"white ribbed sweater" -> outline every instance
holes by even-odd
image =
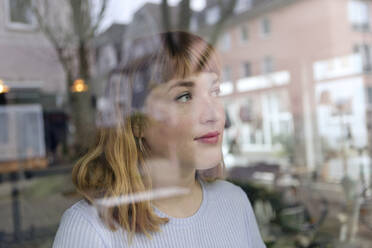
[[[242,247],[251,248],[265,248],[259,232],[251,205],[246,195],[242,189],[229,182],[222,180],[218,180],[212,183],[204,182],[200,180],[203,191],[203,200],[201,205],[197,212],[190,217],[184,218],[174,218],[167,215],[154,207],[155,212],[160,216],[170,218],[169,222],[161,227],[162,231],[157,233],[152,234],[152,240],[141,234],[135,235],[131,247],[136,248],[162,248],[171,247],[182,248],[211,247],[238,248]],[[72,248],[77,247],[96,248],[100,247],[105,248],[121,248],[128,247],[127,234],[124,230],[120,229],[114,232],[108,229],[99,218],[96,209],[83,200],[75,204],[64,213],[54,241],[53,248]]]

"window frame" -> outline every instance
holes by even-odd
[[[11,15],[10,10],[11,12],[10,6],[10,2],[8,2],[13,0],[6,0],[2,3],[4,4],[4,8],[5,14],[4,13],[6,27],[12,30],[18,30],[33,31],[37,29],[37,21],[35,16],[33,16],[31,23],[27,24],[28,23],[16,22],[12,21],[11,19]],[[35,4],[34,0],[29,0],[32,6],[33,5]]]

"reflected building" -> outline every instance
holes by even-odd
[[[32,11],[31,1],[4,0],[0,4],[0,49],[1,53],[0,60],[0,81],[10,90],[6,93],[0,94],[1,101],[0,112],[0,163],[8,163],[1,168],[7,171],[6,166],[17,168],[17,161],[29,158],[42,159],[46,157],[46,149],[52,145],[53,134],[43,128],[49,128],[55,117],[65,116],[62,111],[66,89],[64,73],[54,49],[38,27],[36,19]],[[35,161],[35,165],[45,166],[46,162]]]
[[[103,116],[97,118],[105,123],[98,123],[98,125],[109,125],[114,118],[113,109],[113,104],[118,104],[124,108],[128,105],[128,101],[130,101],[129,90],[121,83],[123,75],[122,70],[123,66],[127,64],[129,60],[134,59],[128,57],[128,50],[134,50],[134,56],[140,57],[158,48],[157,44],[150,42],[146,44],[140,43],[133,43],[136,39],[168,30],[173,28],[177,28],[180,9],[178,6],[168,6],[166,10],[169,16],[169,22],[164,22],[163,17],[164,10],[162,9],[161,5],[152,3],[146,3],[134,13],[131,22],[124,25],[114,24],[103,33],[97,37],[95,42],[96,52],[94,61],[96,74],[95,77],[95,90],[98,101],[97,108]],[[141,85],[135,85],[140,92]]]
[[[347,0],[316,0],[312,1],[290,0],[242,1],[236,3],[246,7],[234,9],[234,14],[224,23],[218,43],[223,60],[223,80],[222,89],[225,101],[233,126],[227,133],[228,142],[236,139],[242,156],[249,159],[236,162],[246,164],[257,161],[274,161],[306,168],[308,172],[317,171],[327,180],[338,181],[346,173],[355,178],[359,178],[360,174],[369,175],[369,158],[360,152],[368,147],[369,86],[371,66],[370,44],[372,36],[370,32],[370,19],[371,1]],[[216,9],[219,5],[211,5],[204,10],[206,22],[211,25],[221,14]],[[318,98],[325,93],[329,94],[330,102],[325,103]],[[277,154],[284,154],[289,160],[280,161]],[[198,32],[208,33],[208,26]]]
[[[111,74],[114,69],[118,68],[120,62],[122,58],[122,48],[124,40],[124,36],[126,28],[126,24],[113,24],[106,30],[102,33],[97,36],[94,41],[94,57],[93,84],[93,90],[94,94],[97,98],[97,109],[104,111],[108,106],[108,102],[105,96],[107,93],[107,83]]]
[[[31,5],[25,4],[21,11],[16,3],[21,1],[4,0],[0,5],[1,18],[0,23],[1,50],[0,63],[0,79],[11,89],[6,97],[7,104],[18,103],[34,103],[38,101],[42,104],[45,110],[55,110],[60,108],[63,103],[63,96],[66,91],[64,73],[54,49],[38,27],[36,19],[33,15]]]
[[[351,0],[236,0],[235,6],[231,6],[232,1],[207,0],[205,9],[198,12],[190,11],[188,18],[188,26],[181,26],[180,18],[182,10],[182,6],[171,6],[167,9],[169,16],[168,23],[164,19],[164,10],[160,4],[147,3],[135,13],[132,22],[127,24],[123,33],[119,67],[126,62],[125,50],[132,46],[132,41],[138,37],[171,29],[189,30],[207,39],[218,48],[222,59],[222,95],[232,126],[226,130],[225,141],[225,153],[233,153],[234,160],[226,163],[233,165],[246,165],[250,163],[266,161],[287,166],[295,165],[309,172],[317,172],[324,180],[339,181],[347,171],[354,178],[370,174],[367,152],[370,141],[370,108],[372,96],[370,83],[371,59],[371,44],[370,19],[371,1]],[[139,54],[153,49],[152,44],[138,44],[137,49]]]

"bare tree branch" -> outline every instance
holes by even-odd
[[[107,0],[102,0],[102,4],[100,8],[96,22],[92,25],[92,29],[91,36],[95,35],[100,24],[101,24],[104,17],[104,15],[106,11],[107,5],[109,1]]]
[[[216,43],[220,35],[224,25],[233,14],[234,9],[237,2],[237,0],[233,0],[229,1],[219,0],[217,5],[221,7],[221,15],[219,19],[215,25],[209,27],[209,39],[212,44]],[[192,16],[192,12],[190,4],[190,0],[182,0],[180,3],[178,24],[177,27],[182,30],[189,30],[191,20]],[[162,23],[165,30],[171,30],[172,24],[170,18],[169,9],[169,5],[167,0],[162,0],[161,6],[162,18],[163,16]]]
[[[33,9],[34,14],[38,22],[39,26],[39,27],[51,43],[55,50],[60,63],[63,67],[66,72],[70,70],[68,65],[70,61],[72,58],[65,53],[63,43],[61,45],[61,41],[56,37],[56,33],[54,33],[49,25],[47,25],[48,21],[46,16],[42,14],[41,9],[37,7],[39,6],[34,6]],[[48,13],[49,8],[49,4],[47,0],[43,0],[44,6],[43,4],[44,8],[45,8],[44,13]]]
[[[66,78],[67,89],[69,89],[73,82],[77,77],[81,77],[89,86],[91,75],[90,55],[91,53],[90,41],[94,38],[95,33],[101,22],[105,12],[108,0],[103,0],[98,11],[94,11],[92,0],[63,0],[58,1],[50,0],[35,0],[36,4],[33,8],[36,18],[40,28],[55,50],[59,60],[64,70]],[[91,102],[91,86],[86,92],[77,94],[67,90],[69,108],[73,123],[77,129],[76,134],[76,146],[79,148],[85,148],[92,134],[94,119],[94,111]]]
[[[223,3],[223,1],[221,0],[219,0],[219,6],[223,7],[222,8],[222,13],[220,18],[216,24],[215,23],[214,28],[211,34],[210,39],[211,44],[215,44],[217,41],[221,33],[223,26],[230,17],[232,16],[237,0],[231,0],[230,4]]]

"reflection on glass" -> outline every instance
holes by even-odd
[[[163,218],[188,215],[196,212],[199,201],[194,201],[194,210],[186,213],[166,208],[174,197],[182,199],[191,192],[178,181],[186,175],[182,165],[186,160],[195,165],[202,161],[214,162],[203,156],[200,147],[194,149],[178,141],[187,134],[182,131],[186,125],[190,134],[202,135],[190,120],[196,120],[201,112],[213,113],[206,103],[187,109],[195,94],[186,93],[191,89],[189,82],[214,82],[213,73],[217,74],[220,85],[219,97],[226,121],[221,144],[227,179],[240,186],[247,193],[256,217],[261,235],[267,247],[370,247],[372,226],[371,155],[371,105],[372,101],[370,12],[372,3],[368,0],[314,0],[310,1],[260,0],[220,1],[216,0],[148,1],[139,2],[98,0],[56,1],[4,0],[0,7],[4,19],[0,24],[0,217],[0,247],[27,246],[48,247],[52,245],[63,212],[85,195],[108,222],[113,221],[117,206],[128,206],[128,217],[133,215],[132,207],[145,206],[149,200],[156,214]],[[185,75],[184,89],[170,100],[161,91],[162,86],[182,82],[174,80],[177,73],[171,66],[163,66],[160,59],[164,55],[160,41],[150,36],[170,30],[182,30],[196,34],[212,44],[220,59],[218,69],[199,78],[192,73]],[[90,154],[89,171],[119,175],[125,166],[99,171],[98,163],[123,164],[132,162],[131,178],[139,177],[151,179],[152,183],[137,184],[131,188],[132,181],[110,177],[111,182],[119,182],[112,189],[103,183],[105,176],[85,177],[78,193],[70,179],[72,166],[86,154]],[[226,210],[237,215],[223,221],[227,231],[238,233],[246,227],[239,228],[238,211]],[[120,146],[128,141],[127,132],[138,133],[129,139],[138,149],[122,152],[132,146]],[[134,163],[136,150],[147,154],[139,163]],[[235,247],[232,240],[219,241],[219,247]],[[196,191],[201,202],[203,184],[196,184]],[[246,201],[235,205],[250,211]],[[119,137],[126,137],[112,146],[106,145]],[[181,116],[179,105],[173,103],[175,98],[184,108]],[[147,155],[150,146],[157,152],[151,156]],[[100,246],[102,241],[93,237],[91,241]],[[148,142],[139,133],[149,129],[146,135]],[[227,227],[232,220],[236,220],[232,228]],[[119,159],[116,154],[130,154]],[[224,203],[235,201],[225,197]],[[88,161],[86,156],[78,164]],[[178,240],[186,240],[187,233]],[[199,229],[190,227],[190,233]],[[229,237],[215,233],[216,237]],[[201,213],[206,209],[200,204]]]
[[[256,247],[265,247],[260,235],[251,206],[244,192],[233,184],[223,180],[224,172],[221,148],[225,123],[225,112],[219,96],[221,75],[218,55],[212,46],[198,36],[187,32],[175,31],[157,34],[135,40],[125,55],[123,65],[112,73],[105,94],[105,108],[101,110],[96,140],[92,147],[75,165],[72,175],[74,184],[85,199],[73,205],[63,216],[53,246],[60,247],[66,244],[72,246],[80,242],[93,242],[90,238],[96,231],[101,232],[103,224],[106,231],[100,243],[113,242],[117,245],[127,242],[137,247],[148,244],[152,247],[175,246],[240,246],[249,242]],[[100,226],[99,230],[87,230],[86,226],[79,221],[83,212],[87,213],[85,218],[90,222]],[[196,231],[183,230],[174,234],[179,227],[187,224]],[[75,234],[65,233],[72,228],[77,229]]]

